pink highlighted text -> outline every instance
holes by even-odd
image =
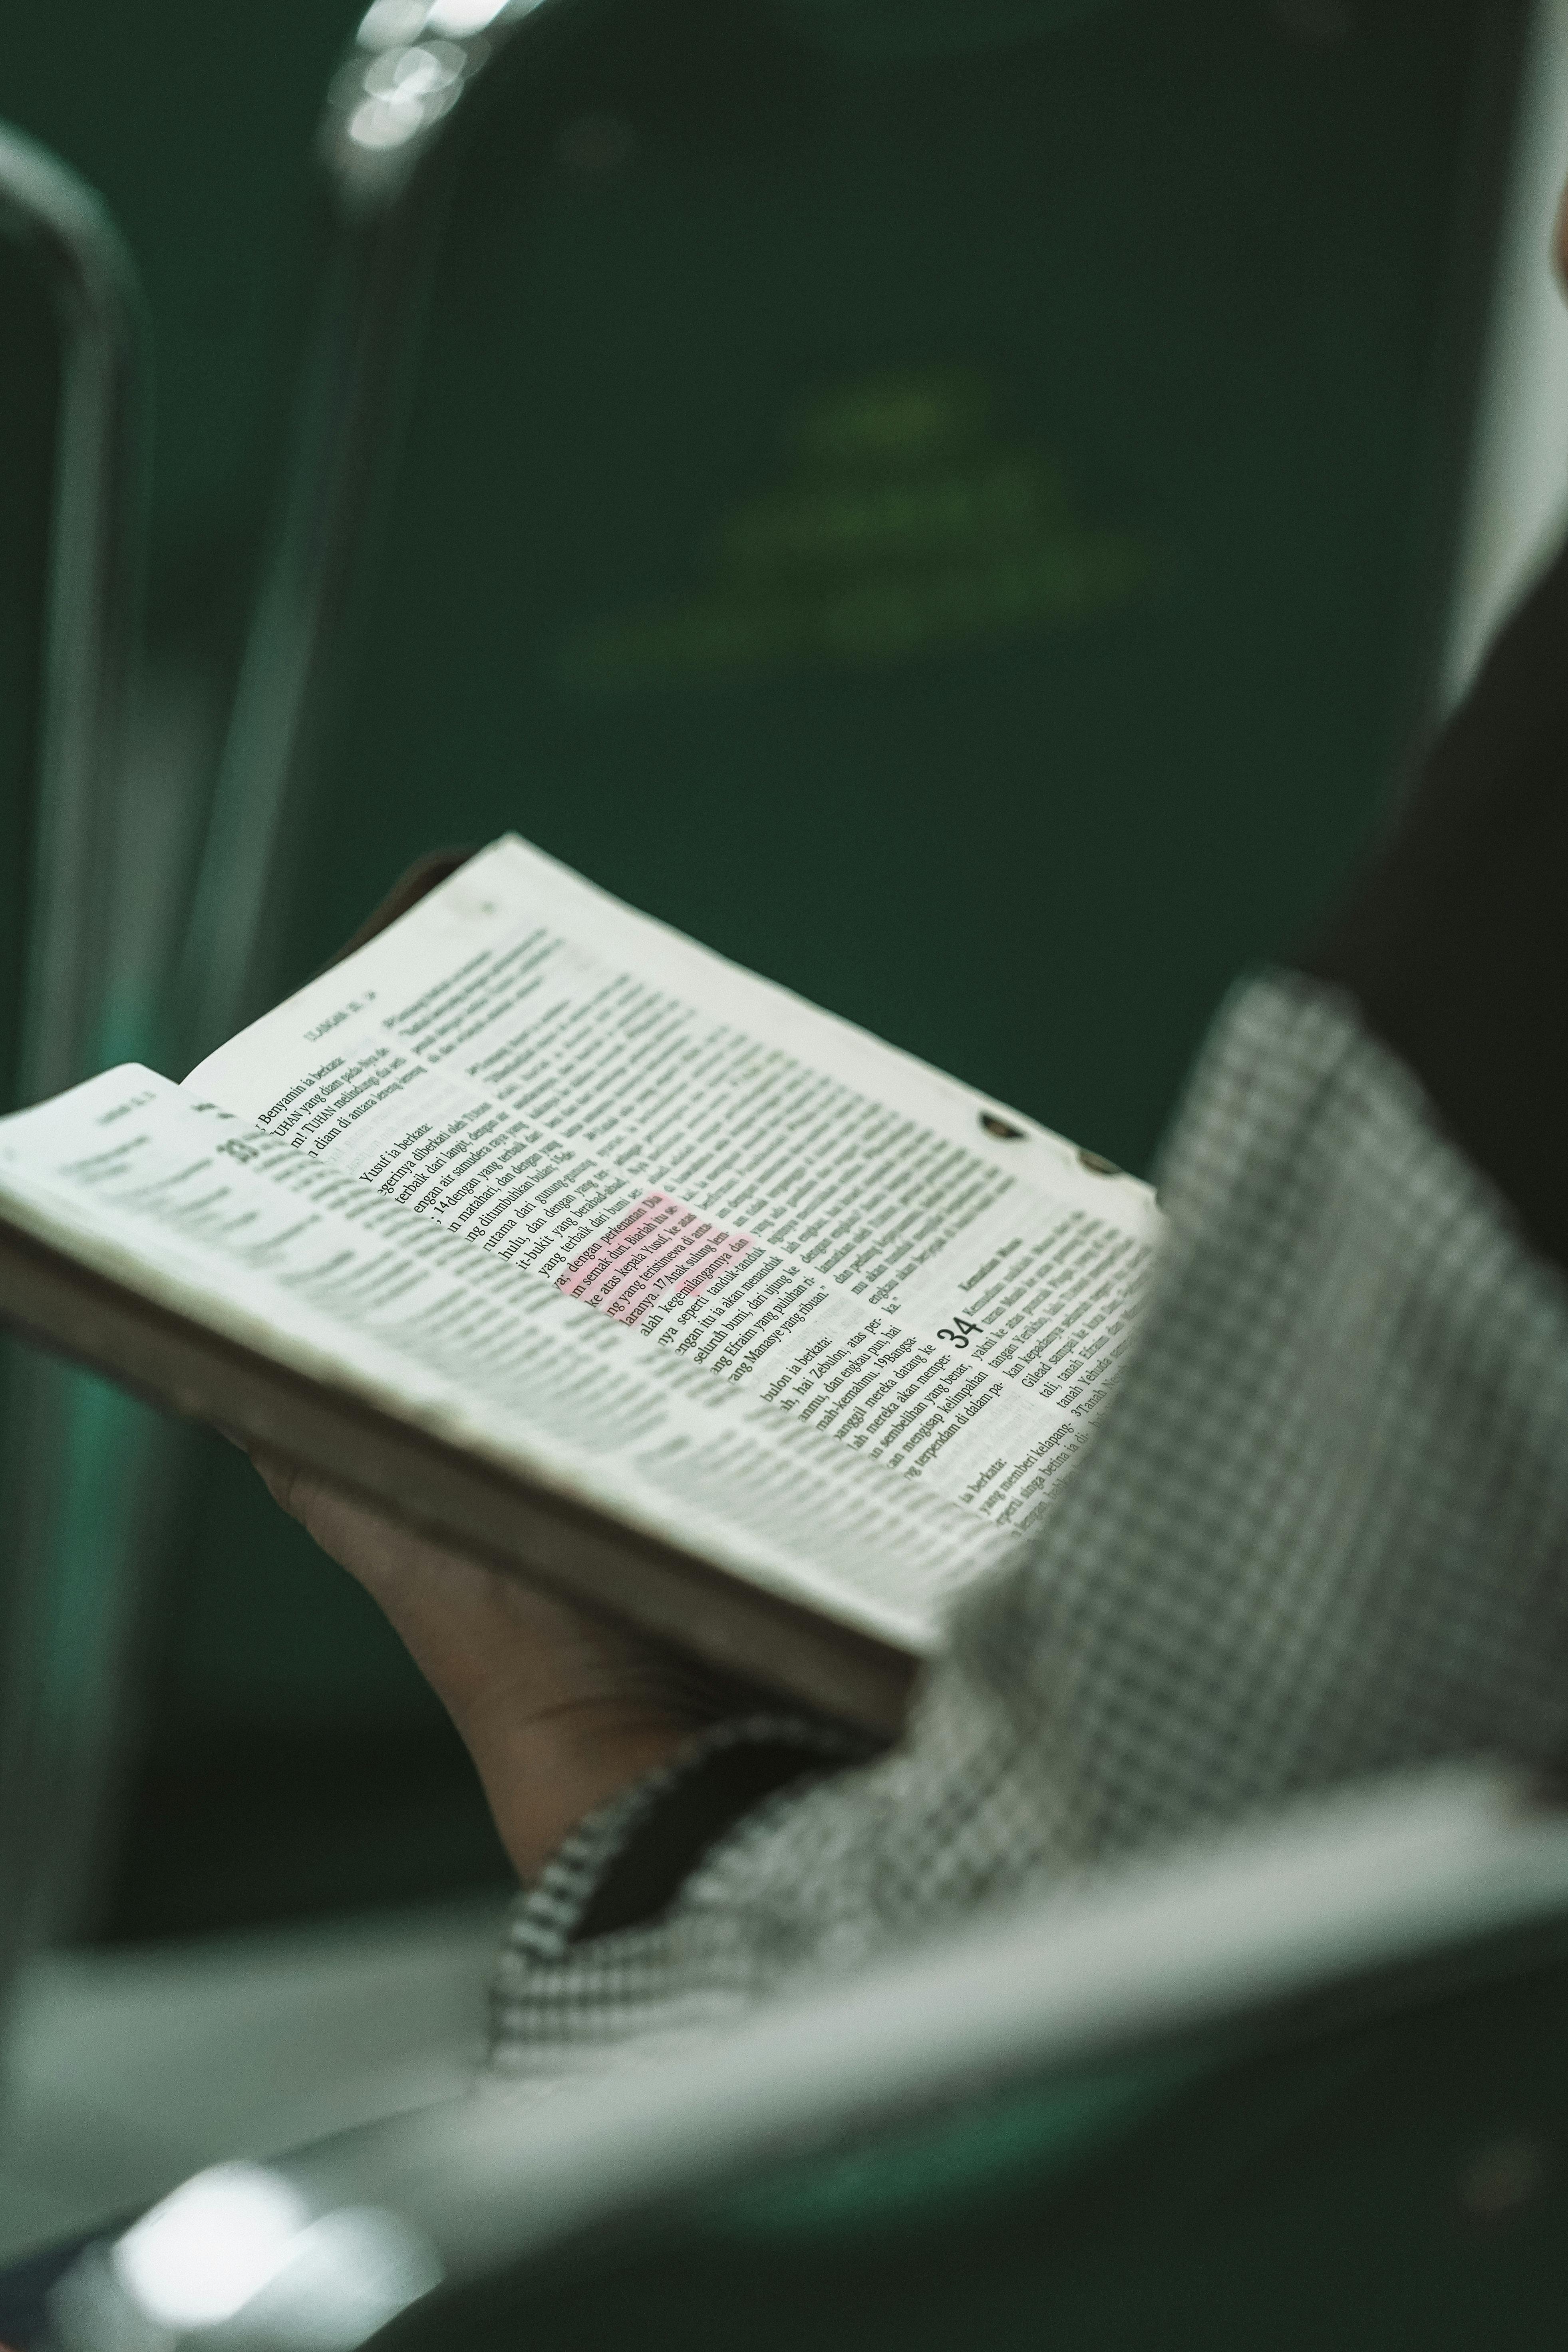
[[[557,1287],[635,1328],[658,1300],[672,1289],[685,1298],[697,1298],[720,1274],[739,1264],[756,1244],[754,1238],[712,1224],[667,1193],[653,1191],[633,1207],[621,1221],[574,1259],[558,1280]]]

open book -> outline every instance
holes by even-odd
[[[442,1535],[704,1658],[871,1727],[893,1728],[951,1593],[1004,1555],[1040,1515],[1115,1378],[1151,1268],[1159,1217],[1148,1188],[1022,1118],[614,900],[513,836],[479,854],[394,923],[174,1083],[129,1065],[0,1122],[0,1314],[181,1413],[217,1423],[321,1469]]]

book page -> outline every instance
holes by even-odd
[[[342,1388],[546,1488],[576,1498],[711,1563],[920,1653],[932,1646],[943,1596],[1009,1548],[998,1531],[721,1378],[679,1350],[661,1350],[544,1277],[472,1244],[320,1156],[301,1151],[145,1070],[128,1066],[0,1122],[0,1213],[103,1275],[297,1370]]]
[[[384,933],[209,1057],[184,1083],[289,1143],[585,1302],[665,1356],[695,1364],[994,1525],[1022,1532],[1037,1517],[1108,1394],[1152,1272],[1159,1217],[1145,1185],[1091,1168],[1071,1144],[624,906],[513,836],[492,845]]]

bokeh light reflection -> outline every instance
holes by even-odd
[[[180,2329],[215,2325],[231,2317],[281,2268],[310,2215],[303,2197],[289,2183],[259,2165],[236,2163],[216,2167],[192,2179],[150,2211],[120,2240],[111,2257],[113,2270],[140,2309],[161,2326]]]
[[[375,0],[359,25],[357,39],[363,47],[380,49],[400,46],[415,41],[425,27],[430,0]]]

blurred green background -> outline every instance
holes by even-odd
[[[506,100],[467,162],[458,190],[401,467],[364,563],[363,635],[279,955],[303,978],[422,849],[515,827],[634,902],[1131,1166],[1146,1170],[1203,1025],[1237,971],[1285,948],[1364,842],[1428,710],[1494,184],[1522,10],[1487,0],[1141,0],[1093,8],[849,0],[637,0]],[[109,197],[146,275],[159,365],[146,772],[151,854],[187,871],[285,422],[312,261],[310,133],[355,8],[321,0],[245,14],[155,0],[131,13],[90,0],[9,27],[0,110],[74,162]],[[130,1937],[456,1888],[500,1867],[457,1743],[368,1606],[271,1512],[239,1460],[203,1443],[188,1478],[100,1934]]]
[[[264,495],[274,418],[269,412],[287,365],[307,200],[309,144],[331,67],[362,11],[339,0],[285,0],[267,9],[212,8],[196,0],[153,0],[130,10],[98,0],[65,0],[58,8],[12,11],[0,74],[0,111],[79,170],[105,196],[132,249],[147,292],[157,352],[158,394],[153,522],[155,589],[165,596],[185,565],[247,523]]]

